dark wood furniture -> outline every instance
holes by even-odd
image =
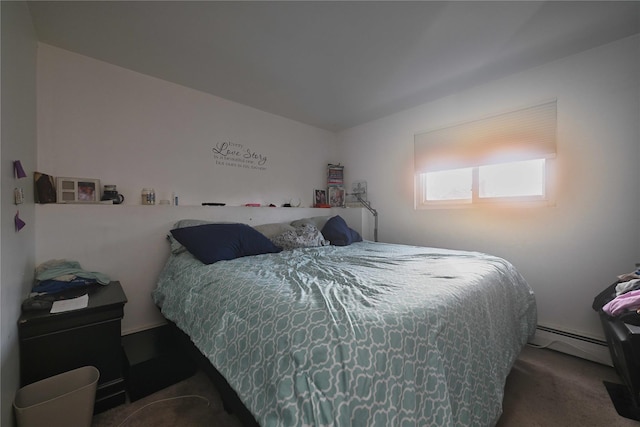
[[[47,310],[23,312],[18,321],[19,340],[20,344],[21,382],[23,386],[45,378],[83,366],[94,366],[101,372],[97,388],[94,412],[98,413],[125,402],[126,396],[123,368],[124,361],[121,340],[121,322],[123,311],[127,298],[119,282],[115,281],[107,285],[93,285],[82,290],[90,296],[87,308],[52,314]],[[79,295],[78,290],[73,290],[74,294]]]
[[[125,375],[129,400],[132,402],[185,379],[195,374],[197,367],[180,346],[179,338],[177,334],[177,328],[172,328],[168,325],[162,326],[123,336],[122,341],[126,356]]]
[[[615,317],[608,316],[601,308],[616,297],[615,288],[619,282],[615,282],[608,287],[595,297],[592,308],[598,312],[614,366],[624,385],[620,385],[604,382],[616,409],[620,415],[631,419],[640,420],[640,314],[634,310],[627,312]]]

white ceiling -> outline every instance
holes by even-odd
[[[131,2],[98,1],[28,2],[40,41],[101,60],[325,129],[340,130],[400,111],[476,85],[640,32],[640,1],[549,1],[543,2],[425,1],[421,2],[379,1],[329,2],[294,1],[278,2],[153,1]]]

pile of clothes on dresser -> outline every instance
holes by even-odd
[[[619,282],[616,284],[615,289],[616,297],[602,307],[603,311],[610,316],[618,316],[621,314],[631,311],[637,311],[640,315],[640,268],[633,272],[618,276]]]
[[[77,261],[71,261],[63,259],[45,261],[38,265],[35,270],[35,281],[32,290],[32,294],[52,294],[66,291],[72,289],[94,284],[106,285],[110,283],[110,278],[105,274],[97,272],[92,272],[84,270]]]
[[[34,283],[29,297],[22,302],[22,309],[24,312],[38,310],[49,310],[53,305],[54,301],[60,299],[64,299],[77,297],[76,293],[82,294],[86,294],[89,287],[95,285],[108,285],[111,281],[107,275],[99,272],[93,272],[84,270],[77,261],[71,261],[63,259],[51,260],[40,264],[36,267]]]

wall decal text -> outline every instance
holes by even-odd
[[[216,144],[212,149],[216,165],[235,167],[257,170],[267,170],[267,156],[241,144],[228,141],[224,141]]]

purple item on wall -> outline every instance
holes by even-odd
[[[16,232],[20,231],[26,224],[19,216],[19,211],[17,211],[14,217],[14,220]]]
[[[27,176],[22,165],[20,160],[17,160],[13,162],[14,168],[14,173],[16,178],[23,178],[27,177]]]

